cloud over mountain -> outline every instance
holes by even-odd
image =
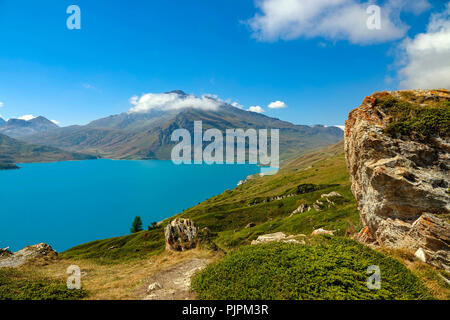
[[[33,119],[36,118],[36,117],[30,114],[26,115],[25,115],[18,117],[17,118],[17,119],[22,120],[28,121]]]
[[[163,110],[163,111],[187,108],[195,108],[209,110],[213,110],[220,106],[223,102],[209,95],[205,95],[198,97],[191,95],[182,94],[178,92],[170,92],[168,93],[149,93],[145,94],[140,97],[134,96],[130,99],[130,103],[135,106],[128,111],[132,113],[143,112],[147,112],[154,109]]]

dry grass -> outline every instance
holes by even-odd
[[[450,300],[450,285],[444,280],[449,278],[449,274],[437,269],[432,266],[422,262],[415,257],[414,254],[406,250],[398,249],[393,249],[383,248],[383,249],[376,250],[393,257],[402,263],[415,274],[418,278],[422,280],[424,284],[433,296],[441,300]]]
[[[100,264],[87,260],[74,260],[62,259],[56,260],[45,265],[28,265],[20,268],[25,271],[32,271],[29,273],[37,273],[46,277],[65,281],[67,278],[66,270],[69,265],[78,265],[82,273],[82,288],[88,291],[87,300],[127,300],[142,299],[142,287],[145,286],[147,279],[157,272],[168,269],[175,265],[187,260],[194,258],[199,258],[208,259],[212,262],[220,258],[220,253],[197,249],[186,252],[164,252],[156,256],[143,260],[138,260],[116,264]]]

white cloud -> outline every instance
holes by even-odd
[[[49,120],[52,122],[57,125],[59,125],[59,122],[55,120]]]
[[[18,119],[28,121],[33,119],[36,118],[36,117],[30,114],[28,115],[24,115],[17,118]]]
[[[134,105],[128,112],[147,112],[153,109],[166,110],[170,110],[186,108],[196,108],[209,110],[213,110],[220,106],[223,102],[214,98],[213,96],[209,95],[208,96],[204,95],[200,98],[193,95],[187,95],[183,96],[176,93],[160,93],[162,94],[147,93],[140,97],[136,96],[131,97],[129,101]]]
[[[241,109],[243,109],[243,107],[240,103],[236,102],[232,102],[231,105],[234,107]]]
[[[272,109],[276,109],[285,108],[287,106],[284,102],[277,100],[278,101],[271,102],[268,106],[268,108]]]
[[[400,13],[406,10],[418,15],[430,6],[427,0],[415,0],[413,5],[409,0],[388,0],[381,6],[381,29],[368,29],[367,24],[369,16],[367,10],[373,1],[363,3],[358,0],[256,0],[256,6],[262,11],[247,21],[255,38],[264,41],[290,40],[302,37],[308,38],[321,37],[332,40],[347,40],[353,43],[366,44],[383,42],[398,39],[404,36],[408,28],[400,19]]]
[[[401,89],[428,88],[445,88],[450,89],[450,1],[446,6],[445,12],[434,14],[431,17],[426,32],[418,34],[412,39],[408,38],[403,42],[401,47],[402,51],[401,58],[403,65],[399,72],[400,82]]]
[[[0,107],[3,107],[4,103],[0,101]]]
[[[344,131],[345,127],[345,125],[334,125],[334,127],[336,127]]]
[[[264,112],[263,108],[262,108],[259,106],[250,106],[248,110],[248,111],[258,113],[262,113]]]

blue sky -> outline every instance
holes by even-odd
[[[359,105],[365,96],[380,90],[427,86],[449,87],[450,36],[447,1],[419,1],[414,9],[404,0],[372,1],[368,3],[356,0],[338,0],[339,6],[330,5],[331,0],[318,0],[308,7],[305,0],[161,0],[132,1],[104,0],[38,1],[0,0],[0,108],[0,114],[4,119],[31,114],[57,120],[61,125],[82,124],[101,117],[126,111],[132,107],[129,100],[132,96],[180,89],[196,95],[211,94],[240,103],[246,110],[251,106],[260,106],[268,115],[299,124],[343,124],[350,110]],[[382,29],[358,31],[362,24],[358,19],[369,4],[380,5],[382,15]],[[72,3],[81,8],[81,30],[70,30],[66,28],[67,8]],[[287,104],[285,108],[269,109],[268,104],[278,100]],[[426,61],[436,61],[436,67],[426,65]]]

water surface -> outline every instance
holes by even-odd
[[[98,160],[27,164],[20,164],[21,170],[0,170],[0,248],[10,246],[13,251],[19,250],[25,246],[42,242],[49,243],[56,251],[62,251],[79,244],[99,239],[128,234],[134,217],[138,215],[142,217],[145,229],[152,221],[158,221],[171,216],[206,199],[233,187],[248,175],[259,172],[257,165],[176,165],[169,161],[154,160],[144,161],[119,161],[102,159]]]

